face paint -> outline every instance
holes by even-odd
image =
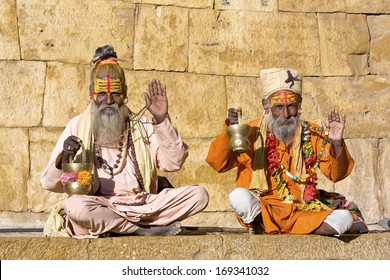
[[[122,83],[120,78],[112,79],[108,74],[105,79],[96,78],[94,82],[94,90],[93,95],[95,99],[96,94],[104,92],[104,93],[111,94],[112,92],[116,92],[121,93],[122,91]]]
[[[276,104],[281,104],[286,105],[290,103],[300,103],[301,101],[301,97],[294,93],[289,91],[280,91],[273,94],[269,97],[270,103],[270,107],[272,107]]]
[[[111,93],[111,86],[110,79],[111,81],[110,76],[109,74],[106,75],[107,81],[107,91],[106,91],[108,95]]]

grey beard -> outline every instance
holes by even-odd
[[[283,141],[284,143],[291,142],[296,134],[297,126],[300,120],[299,116],[293,117],[288,118],[290,119],[286,119],[282,117],[277,118],[273,118],[271,115],[269,121],[270,132],[275,135],[276,138]]]
[[[116,103],[108,105],[106,104],[101,104],[99,108],[94,102],[93,105],[93,129],[95,140],[101,143],[110,143],[114,144],[120,140],[121,135],[125,132],[126,126],[126,121],[129,116],[129,111],[126,106],[121,106],[119,107]]]

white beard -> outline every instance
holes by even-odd
[[[299,124],[300,118],[298,114],[296,117],[291,117],[288,119],[282,118],[284,117],[275,118],[271,115],[269,118],[269,122],[270,132],[275,135],[276,138],[284,142],[284,143],[291,142],[292,142],[296,133],[298,124]]]
[[[101,143],[110,143],[114,144],[119,141],[126,128],[126,121],[129,116],[129,112],[125,105],[120,107],[115,103],[110,105],[103,104],[99,107],[93,102],[93,129],[95,140]]]

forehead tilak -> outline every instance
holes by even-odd
[[[281,92],[274,93],[274,94],[270,96],[270,102],[271,107],[276,104],[282,104],[286,105],[291,103],[298,102],[300,101],[300,97],[294,93],[289,91],[279,91]]]
[[[95,78],[94,85],[94,90],[96,93],[101,92],[111,93],[112,92],[122,92],[122,83],[120,78],[113,79],[109,76],[111,75],[106,75],[106,79]]]

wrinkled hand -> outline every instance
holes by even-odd
[[[74,158],[81,146],[81,142],[83,142],[78,137],[71,135],[73,136],[69,136],[64,142],[63,146],[63,150],[62,163],[69,163],[69,159],[70,157]]]
[[[161,123],[166,117],[168,113],[168,101],[166,93],[166,89],[165,85],[161,83],[159,79],[152,79],[149,84],[149,94],[145,92],[144,93],[145,102],[148,109],[155,119],[157,123]]]
[[[337,109],[332,109],[328,114],[328,125],[330,129],[328,137],[331,142],[340,142],[340,144],[343,140],[343,135],[345,127],[346,120],[346,116],[343,114],[341,117]]]
[[[239,123],[238,116],[239,113],[242,113],[242,110],[239,106],[237,109],[233,108],[229,108],[228,111],[228,117],[230,125],[238,124]]]

